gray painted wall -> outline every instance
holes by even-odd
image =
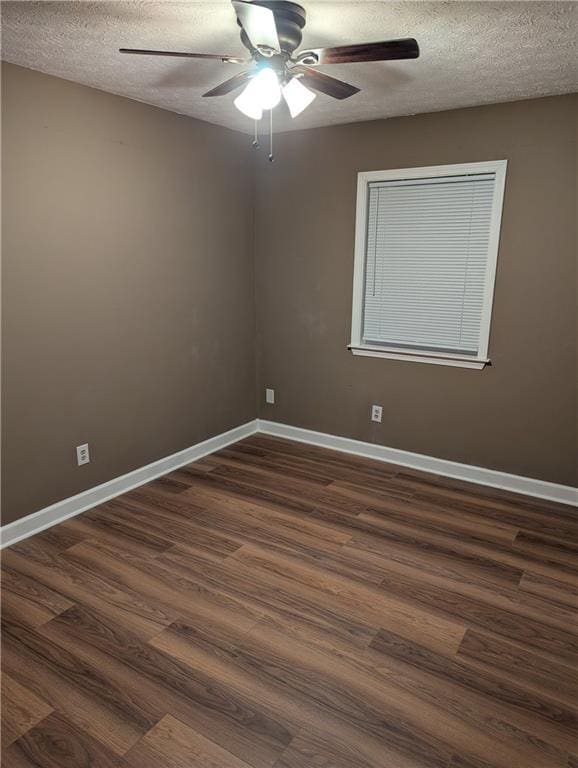
[[[261,417],[317,430],[444,458],[565,484],[576,484],[576,96],[565,96],[289,133],[277,138],[275,167],[258,166],[256,206],[256,260],[258,339],[258,393]],[[490,346],[493,366],[480,371],[354,356],[346,349],[350,336],[357,171],[505,159],[509,160]],[[370,423],[370,404],[383,404],[383,424]],[[264,387],[276,388],[276,405],[264,404]]]
[[[240,134],[19,67],[3,64],[2,123],[3,291],[3,519],[5,523],[226,430],[255,417],[254,312],[252,173],[248,143]],[[75,446],[89,441],[93,462],[77,468]]]
[[[261,154],[252,155],[247,136],[11,65],[3,64],[2,142],[3,266],[3,518],[4,524],[256,417],[264,418],[561,483],[576,483],[576,96],[552,98],[284,134],[276,138],[276,162],[270,166]],[[352,357],[349,351],[356,175],[357,171],[504,158],[509,162],[490,351],[493,366],[481,372],[421,364]],[[88,441],[92,450],[92,463],[78,469],[73,447]],[[368,421],[371,402],[385,406],[382,425]],[[276,388],[276,405],[264,405],[264,386]]]

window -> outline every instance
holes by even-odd
[[[358,181],[351,352],[358,354],[483,369],[488,362],[488,345],[506,167],[505,161],[359,173]]]

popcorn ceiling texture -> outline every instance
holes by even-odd
[[[359,86],[363,92],[341,103],[320,94],[311,107],[293,121],[282,107],[273,113],[277,131],[355,122],[577,91],[576,42],[577,3],[569,2],[328,2],[321,0],[303,0],[308,16],[302,48],[414,36],[423,51],[420,60],[395,63],[367,63],[324,67],[320,69]],[[2,58],[6,61],[241,131],[252,131],[252,124],[232,106],[234,95],[204,99],[201,94],[235,73],[241,67],[214,62],[120,55],[118,47],[152,48],[241,55],[247,52],[240,42],[234,11],[227,0],[212,2],[145,2],[138,0],[106,2],[3,2],[2,7]]]

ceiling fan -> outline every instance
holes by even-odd
[[[352,96],[361,90],[355,86],[322,73],[316,67],[333,64],[411,59],[419,57],[419,46],[414,38],[313,49],[295,53],[302,40],[302,31],[306,22],[306,10],[296,3],[285,0],[232,0],[243,45],[249,50],[248,58],[214,54],[120,48],[120,53],[218,60],[225,63],[251,66],[203,94],[204,97],[222,96],[246,86],[234,103],[239,110],[256,121],[261,119],[264,110],[273,110],[283,97],[293,118],[302,112],[313,100],[318,92],[340,100]]]

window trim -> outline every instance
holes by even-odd
[[[357,176],[357,193],[355,233],[351,341],[348,348],[354,355],[358,355],[480,369],[489,364],[488,349],[503,206],[507,160],[498,160],[471,163],[359,172]],[[488,248],[488,258],[484,292],[484,300],[481,317],[478,356],[473,356],[445,353],[439,353],[413,348],[379,346],[362,343],[364,279],[366,255],[368,186],[372,182],[440,177],[451,175],[479,174],[486,172],[495,173],[495,185]]]

